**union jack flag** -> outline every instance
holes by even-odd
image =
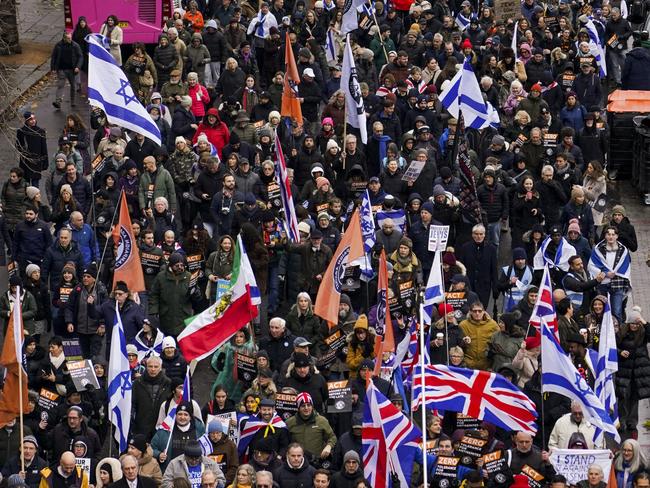
[[[390,479],[389,470],[397,475],[401,486],[410,486],[410,480],[413,463],[422,435],[418,428],[374,386],[371,380],[367,388],[362,427],[362,452],[364,476],[373,488],[388,488]]]
[[[490,422],[498,427],[509,430],[530,432],[533,436],[537,430],[535,422],[537,415],[535,404],[514,385],[499,374],[480,370],[473,370],[437,364],[425,366],[424,373],[424,396],[422,389],[422,367],[418,365],[415,368],[413,382],[413,411],[421,405],[423,396],[427,407],[445,411],[453,411]]]
[[[284,212],[284,219],[290,240],[295,243],[300,243],[300,238],[296,213],[290,185],[288,178],[287,168],[280,141],[279,137],[276,130],[275,140],[276,168],[276,179],[279,186],[282,200],[282,204]]]
[[[544,271],[539,290],[537,301],[529,319],[529,323],[535,327],[539,333],[541,325],[543,319],[559,340],[558,323],[553,301],[553,292],[548,265],[544,265]]]
[[[182,402],[185,401],[191,402],[190,387],[190,378],[191,380],[190,369],[188,365],[183,385],[183,392],[176,404],[172,406],[167,415],[163,421],[158,428],[171,432],[175,423],[176,413],[178,405]]]
[[[403,368],[406,377],[410,377],[414,367],[418,364],[419,360],[418,329],[416,319],[412,317],[409,329],[409,341],[406,356],[401,363],[401,367]]]
[[[247,449],[255,434],[262,429],[267,429],[265,432],[265,437],[269,432],[274,433],[276,429],[287,428],[285,422],[275,413],[270,422],[266,422],[257,416],[252,416],[247,419],[241,431],[238,446],[239,455],[242,456],[246,453]]]

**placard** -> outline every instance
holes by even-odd
[[[42,408],[47,412],[59,405],[61,397],[56,393],[50,391],[42,387],[39,393],[38,405]],[[46,418],[41,417],[41,420],[48,420],[49,416]]]
[[[476,418],[465,415],[461,413],[457,413],[456,420],[456,429],[478,429],[481,424],[481,420]]]
[[[604,473],[604,479],[608,480],[611,467],[610,450],[583,450],[555,449],[551,452],[549,460],[554,467],[557,473],[566,477],[568,484],[572,485],[576,484],[580,481],[587,479],[588,469],[590,465],[595,464],[601,467]]]
[[[429,233],[428,250],[433,252],[446,250],[449,236],[449,226],[443,226],[431,225],[429,229]]]
[[[332,414],[351,412],[352,410],[352,394],[348,379],[347,380],[337,381],[327,382],[328,393],[327,408],[327,413],[334,413]]]
[[[62,342],[63,347],[65,356],[67,361],[79,361],[83,360],[83,356],[78,336],[71,338],[63,339]]]
[[[297,408],[296,401],[297,395],[291,394],[281,393],[277,393],[275,400],[276,406],[275,406],[277,414],[285,421],[297,412]]]
[[[521,474],[525,475],[529,480],[529,488],[542,488],[544,479],[544,476],[528,465],[526,463],[521,470]]]
[[[508,472],[510,470],[503,450],[498,450],[484,455],[481,457],[483,461],[483,469],[488,473],[488,477],[499,485],[504,485],[510,476]]]
[[[250,384],[257,375],[257,369],[256,358],[251,356],[236,352],[234,360],[234,367],[235,379],[247,384]]]
[[[230,286],[230,280],[220,279],[218,279],[216,283],[216,300],[218,300],[229,290]]]
[[[68,361],[67,366],[70,376],[77,392],[83,392],[100,388],[99,383],[94,370],[93,364],[91,360],[83,360],[81,361]]]
[[[415,182],[421,173],[426,163],[426,161],[413,160],[402,176],[402,181],[410,182],[411,183]]]
[[[461,321],[464,317],[463,309],[468,305],[468,293],[465,291],[455,291],[451,292],[445,292],[445,300],[447,304],[452,306],[454,310],[454,314],[457,320]]]
[[[519,0],[495,0],[494,4],[495,16],[497,20],[501,20],[506,22],[510,19],[514,19],[520,17],[521,13],[521,4]]]
[[[483,446],[484,447],[488,441],[468,436],[464,436],[455,452],[460,455],[460,461],[462,465],[474,467],[476,460],[482,457]]]
[[[207,422],[208,424],[213,420],[220,422],[226,429],[228,436],[231,440],[237,444],[239,440],[239,430],[237,420],[237,415],[235,411],[219,414],[207,414]],[[233,420],[235,421],[233,426]]]
[[[346,344],[346,336],[341,329],[339,329],[324,339],[324,342],[328,347],[326,351],[318,358],[316,363],[317,367],[325,369],[329,368],[336,360],[337,354]]]
[[[441,455],[437,457],[436,468],[434,474],[435,478],[456,478],[458,474],[458,468],[460,461],[460,457],[444,456]],[[444,485],[438,484],[442,487]]]
[[[81,468],[82,470],[86,472],[90,478],[91,472],[90,473],[91,468],[91,458],[87,458],[83,457],[85,458],[75,458],[75,462],[76,466]]]

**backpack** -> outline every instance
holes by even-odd
[[[646,6],[644,0],[633,0],[630,6],[628,15],[627,20],[631,23],[636,24],[644,22],[646,15]]]

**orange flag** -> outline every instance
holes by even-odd
[[[300,102],[298,99],[298,86],[300,83],[300,78],[289,36],[287,31],[285,39],[285,73],[281,107],[281,115],[289,117],[293,119],[301,126],[303,125],[303,120]]]
[[[387,264],[385,251],[383,248],[380,255],[379,264],[378,287],[378,308],[384,307],[384,325],[383,348],[384,352],[395,352],[395,344],[392,323],[388,301],[388,283]]]
[[[3,389],[0,393],[0,427],[3,427],[20,415],[20,397],[22,392],[23,413],[27,413],[28,401],[28,393],[27,376],[21,364],[22,360],[22,346],[24,338],[24,333],[22,321],[22,308],[19,300],[15,303],[9,318],[3,346],[0,356],[0,362],[6,369],[6,375]],[[20,384],[19,373],[22,377],[22,390],[21,392]],[[16,292],[20,294],[19,287]]]
[[[142,267],[137,242],[133,234],[131,221],[124,192],[122,189],[120,201],[119,219],[118,224],[114,226],[112,233],[114,243],[118,250],[116,255],[114,273],[113,288],[118,281],[122,281],[126,283],[130,291],[135,292],[145,291],[145,287]]]
[[[336,251],[333,256],[324,275],[319,288],[314,309],[314,313],[330,323],[330,327],[338,323],[338,315],[341,291],[343,283],[343,277],[347,264],[363,256],[364,252],[359,215],[359,210],[357,209],[352,216],[350,223],[343,236]]]
[[[384,347],[384,342],[382,342],[382,338],[380,336],[376,336],[375,339],[374,351],[375,357],[375,366],[373,372],[373,376],[379,377],[381,375],[381,371],[383,360],[383,352],[387,350]]]

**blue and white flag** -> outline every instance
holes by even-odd
[[[604,305],[603,316],[600,331],[598,354],[598,358],[595,367],[595,393],[602,403],[612,419],[615,425],[619,424],[619,420],[614,380],[614,375],[618,370],[618,356],[614,325],[608,295],[608,299]],[[594,435],[594,443],[599,446],[602,441],[602,430],[597,428]]]
[[[364,242],[364,251],[367,253],[371,251],[376,243],[375,230],[375,224],[373,215],[368,190],[366,189],[363,194],[363,195],[360,207],[360,213],[362,237]]]
[[[546,251],[552,240],[549,235],[542,243],[534,257],[533,266],[535,270],[543,269],[546,264],[551,268],[558,268],[566,272],[569,270],[569,258],[577,254],[575,249],[563,236],[559,243],[554,257],[552,259],[546,255]]]
[[[201,447],[202,453],[204,456],[208,456],[213,453],[213,445],[209,438],[209,435],[206,431],[206,433],[197,439]]]
[[[590,52],[594,55],[599,68],[599,74],[601,78],[607,77],[607,72],[605,52],[597,30],[593,22],[593,20],[589,19],[585,26],[589,35],[589,40]]]
[[[442,277],[440,256],[441,252],[435,252],[435,253],[433,262],[424,294],[423,315],[423,322],[426,324],[432,324],[433,310],[434,306],[444,301],[444,286]]]
[[[459,13],[456,18],[455,21],[460,30],[463,31],[469,26],[470,22],[470,18],[466,17],[461,13]]]
[[[453,77],[448,86],[440,95],[440,100],[443,105],[453,117],[459,118],[459,111],[462,111],[464,118],[466,127],[470,127],[476,129],[486,128],[496,123],[498,126],[498,116],[493,109],[488,109],[469,59],[465,59],[462,69]]]
[[[586,420],[599,429],[610,434],[619,439],[618,432],[611,418],[598,397],[594,393],[582,375],[577,371],[570,358],[561,347],[553,332],[543,320],[541,325],[542,335],[541,352],[542,358],[542,377],[543,393],[553,392],[566,397],[580,404]]]
[[[190,371],[190,367],[188,365],[186,372],[186,374],[183,385],[183,391],[182,395],[178,400],[176,404],[171,407],[167,415],[163,421],[158,428],[170,432],[172,432],[175,422],[177,409],[179,404],[184,401],[192,402],[190,389],[191,375]]]
[[[404,233],[406,226],[406,213],[404,209],[395,209],[393,210],[381,210],[376,213],[376,219],[378,228],[382,228],[383,221],[389,218],[392,219],[394,224],[396,228],[399,228],[400,232]]]
[[[334,38],[334,31],[330,28],[327,33],[326,36],[325,53],[328,64],[335,64],[339,61],[337,59],[336,46]]]
[[[95,35],[87,35],[86,39],[89,50],[88,98],[90,105],[98,107],[105,112],[108,122],[141,134],[161,146],[161,134],[157,126],[135,94],[125,74],[101,41]]]
[[[347,0],[345,3],[341,26],[341,35],[344,36],[358,28],[358,18],[357,18],[359,7],[363,6],[366,0]]]
[[[601,245],[606,241],[602,241],[593,248],[588,265],[588,270],[591,276],[597,276],[601,271],[606,274],[612,270],[617,276],[630,280],[631,276],[631,260],[629,252],[625,247],[621,258],[615,264],[613,268],[610,268],[606,258],[602,253],[600,249]],[[602,282],[603,285],[607,284],[612,280],[609,278],[605,278]],[[622,246],[620,242],[617,245]]]
[[[342,68],[342,74],[340,82],[340,86],[343,91],[345,96],[346,116],[345,122],[349,124],[353,127],[359,129],[361,140],[363,144],[367,144],[367,131],[366,114],[364,104],[357,72],[352,51],[351,42],[348,34],[346,41],[343,55]]]
[[[109,357],[108,380],[109,416],[110,421],[115,427],[114,436],[120,447],[120,452],[124,452],[128,446],[128,439],[131,419],[132,391],[131,371],[126,350],[126,339],[118,305],[116,301],[115,312],[115,323],[112,330],[110,355]]]

